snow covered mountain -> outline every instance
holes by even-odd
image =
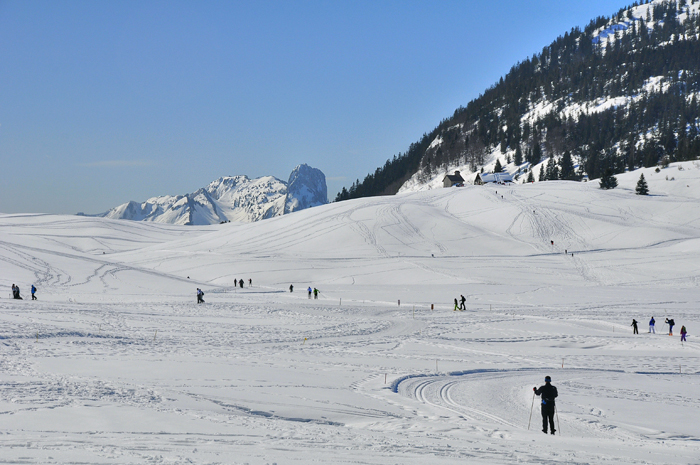
[[[184,225],[199,225],[214,224],[228,221],[243,222],[253,222],[328,203],[325,175],[319,170],[302,163],[292,171],[288,183],[271,176],[267,176],[251,179],[244,175],[222,177],[191,194],[172,196],[168,195],[151,198],[141,203],[131,201],[94,216],[117,219]]]
[[[700,3],[696,0],[654,0],[639,2],[608,17],[599,16],[582,29],[574,28],[534,55],[514,65],[510,72],[465,107],[461,106],[433,130],[358,183],[338,193],[337,200],[439,188],[445,175],[457,169],[469,184],[479,172],[491,172],[499,165],[512,174],[518,183],[558,180],[596,179],[610,170],[613,174],[677,161],[694,160],[700,155]]]

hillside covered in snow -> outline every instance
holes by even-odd
[[[582,30],[574,28],[536,54],[514,65],[509,73],[465,107],[460,107],[433,130],[365,178],[339,193],[337,200],[428,189],[440,186],[445,174],[458,170],[471,181],[478,172],[492,172],[497,162],[520,183],[555,179],[574,180],[598,178],[607,171],[615,173],[677,161],[698,159],[700,153],[700,2],[695,0],[654,0],[621,10],[610,17],[598,17]]]
[[[271,176],[251,179],[246,176],[229,176],[220,178],[191,194],[173,196],[167,195],[152,198],[140,203],[133,201],[123,204],[96,216],[114,219],[122,219],[184,225],[202,225],[222,223],[230,221],[241,222],[253,222],[328,203],[325,175],[319,170],[303,164],[296,167],[290,175],[288,183]]]
[[[258,222],[189,226],[112,220],[107,218],[26,214],[0,214],[0,287],[7,290],[0,302],[0,462],[130,464],[140,463],[249,464],[326,463],[354,465],[405,464],[695,464],[700,456],[700,341],[700,162],[681,162],[658,171],[653,166],[618,175],[619,187],[602,191],[595,182],[554,181],[530,184],[469,186],[337,202]],[[533,387],[542,385],[546,374],[558,388],[556,436],[544,435]],[[648,180],[649,196],[634,194],[641,173]],[[25,301],[8,296],[11,284],[19,286]],[[457,312],[452,301],[464,295],[465,309]],[[204,291],[205,304],[194,303],[197,287]],[[36,302],[28,297],[31,284],[38,288]],[[317,300],[309,297],[307,286],[320,290]],[[647,331],[651,316],[656,318],[655,334]],[[681,325],[688,329],[687,342],[679,339]],[[632,334],[632,319],[639,321],[639,334]],[[672,337],[665,319],[675,319]]]

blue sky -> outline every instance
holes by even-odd
[[[326,173],[331,200],[339,190],[383,164],[498,80],[517,62],[537,52],[574,26],[583,26],[596,16],[608,16],[629,3],[611,0],[455,1],[113,1],[0,1],[0,161],[3,177],[0,187],[0,212],[97,213],[130,200],[142,201],[156,195],[190,193],[221,176],[244,174],[254,177],[270,174],[286,181],[293,167],[304,162]]]

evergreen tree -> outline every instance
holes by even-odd
[[[532,170],[530,170],[527,179],[527,183],[534,183],[535,180],[534,177]]]
[[[546,168],[545,180],[559,180],[559,172],[558,167],[553,157],[550,157],[548,162]]]
[[[544,165],[541,165],[539,174],[538,181],[541,182],[545,180],[545,169]]]
[[[500,173],[503,169],[503,168],[500,162],[500,159],[497,159],[494,169],[493,173]]]
[[[560,169],[560,173],[559,178],[563,180],[575,180],[576,176],[572,159],[570,151],[566,150],[563,155],[559,162]]]
[[[648,186],[645,179],[643,174],[641,174],[639,179],[637,183],[635,191],[637,195],[648,195],[649,191],[648,190]]]
[[[514,158],[514,162],[516,166],[520,166],[523,162],[523,155],[520,146],[519,142],[516,146],[516,148]]]
[[[604,175],[600,178],[599,184],[601,189],[613,189],[617,187],[618,183],[616,177],[612,174],[612,170],[609,168],[607,168]]]

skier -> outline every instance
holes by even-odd
[[[454,302],[454,307],[453,311],[457,311],[459,308],[458,301],[455,297]]]
[[[314,299],[317,299],[318,297],[318,295],[320,291],[317,289],[315,288],[313,289]]]
[[[683,325],[680,331],[681,335],[681,342],[682,342],[686,341],[686,337],[687,331],[684,325]]]
[[[293,291],[293,286],[291,283],[289,289],[290,293],[294,292]]]
[[[204,303],[203,296],[204,295],[203,291],[199,288],[197,288],[197,304],[202,303]]]
[[[557,388],[551,384],[551,376],[545,376],[545,384],[539,388],[533,387],[534,394],[541,396],[541,411],[543,419],[543,432],[547,434],[547,424],[549,423],[551,434],[554,435],[556,431],[554,425],[555,403],[555,399],[558,395]]]
[[[13,284],[12,287],[12,289],[13,299],[22,300],[23,300],[20,294],[20,290],[19,287]]]
[[[638,321],[637,323],[636,319],[633,319],[631,326],[633,327],[633,334],[638,334],[638,325],[637,327]]]
[[[655,334],[655,320],[653,316],[652,316],[650,321],[649,322],[649,333],[651,333]]]
[[[462,295],[460,295],[461,299],[460,300],[460,310],[464,311],[465,309],[466,311],[465,302],[466,300],[464,296]]]
[[[252,279],[249,279],[249,287],[252,287]]]
[[[32,300],[38,300],[35,294],[37,290],[35,286],[33,284],[31,287],[31,292]]]
[[[307,290],[308,292],[308,298],[311,299],[312,292],[312,288],[310,287],[309,286]]]
[[[244,286],[244,282],[242,278],[241,280],[240,278],[239,283],[240,288],[243,288]]]
[[[672,330],[675,323],[673,319],[670,319],[666,318],[665,321],[669,326],[669,335],[671,336],[673,335]]]

